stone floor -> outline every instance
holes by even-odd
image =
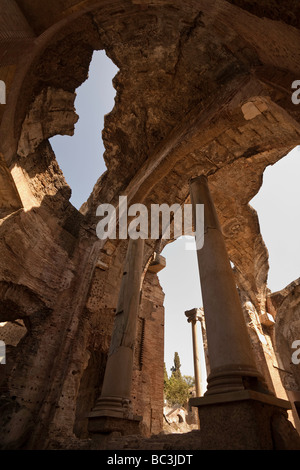
[[[99,441],[100,442],[93,441],[91,449],[99,449],[98,445],[104,445],[103,449],[110,450],[200,450],[200,430],[194,430],[187,433],[181,433],[163,434],[155,435],[149,438],[145,438],[138,436],[111,436],[105,440]]]
[[[76,439],[68,439],[65,443],[52,441],[49,445],[48,449],[53,450],[200,450],[200,430],[195,430],[185,433],[174,433],[168,434],[162,433],[158,435],[154,435],[149,438],[135,435],[122,436],[120,433],[115,432],[107,436],[103,435],[92,439],[86,439],[82,440]]]

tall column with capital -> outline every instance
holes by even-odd
[[[264,389],[261,385],[263,380],[256,367],[249,337],[235,281],[218,218],[205,176],[200,176],[190,180],[190,192],[194,213],[197,204],[204,204],[204,243],[201,249],[197,250],[198,262],[206,326],[210,368],[206,394],[213,394],[250,388],[259,389]]]
[[[196,395],[199,398],[202,394],[202,382],[201,365],[199,349],[198,335],[197,326],[197,321],[200,321],[200,313],[199,315],[200,310],[196,308],[184,312],[186,314],[189,323],[191,323],[192,329],[193,354],[194,364],[195,383]]]
[[[91,432],[106,432],[109,430],[122,430],[118,428],[124,420],[127,420],[126,427],[129,431],[128,420],[139,422],[139,418],[134,416],[131,409],[131,388],[135,341],[136,337],[137,319],[140,300],[141,283],[143,264],[143,258],[144,240],[140,238],[129,240],[127,254],[123,271],[123,275],[116,312],[113,330],[101,395],[98,400],[94,408],[89,415],[89,428]]]
[[[218,218],[209,189],[206,177],[202,176],[190,180],[190,190],[194,213],[196,212],[196,204],[204,204],[204,243],[196,243],[206,329],[210,371],[207,381],[207,390],[203,397],[190,398],[190,405],[198,408],[201,433],[201,449],[214,450],[243,450],[300,449],[299,435],[288,420],[287,411],[291,406],[289,402],[276,397],[268,391],[263,378],[257,370],[244,316]],[[280,415],[280,427],[275,424]]]

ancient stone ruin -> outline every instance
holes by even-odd
[[[264,170],[281,159],[300,143],[300,105],[297,99],[297,82],[300,78],[300,6],[298,1],[198,0],[52,0],[46,3],[34,0],[0,0],[0,212],[0,341],[6,355],[0,366],[0,449],[299,449],[300,415],[300,366],[294,346],[300,339],[300,278],[278,293],[268,289],[268,252],[262,237],[257,212],[248,204],[261,188]],[[206,393],[189,401],[199,412],[200,430],[180,435],[163,435],[164,333],[164,296],[157,274],[164,264],[162,249],[173,240],[123,237],[101,239],[97,234],[99,204],[110,204],[119,209],[119,196],[127,196],[128,205],[141,204],[193,205],[204,204],[204,246],[197,251],[202,291],[210,374]],[[93,51],[104,50],[119,70],[113,81],[116,94],[114,109],[106,116],[103,134],[107,171],[100,176],[90,196],[79,211],[69,202],[71,191],[58,164],[49,139],[57,134],[72,135],[78,118],[74,106],[75,90],[86,80]]]

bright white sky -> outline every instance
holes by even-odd
[[[58,161],[68,183],[72,189],[71,203],[78,209],[87,200],[98,178],[106,169],[102,156],[104,151],[101,135],[103,127],[103,116],[111,111],[114,105],[115,92],[111,82],[119,69],[108,59],[103,51],[95,52],[90,68],[89,79],[77,90],[76,111],[80,118],[75,127],[74,137],[64,136],[56,136],[50,140]],[[275,165],[265,169],[263,187],[251,202],[259,216],[262,235],[269,251],[270,259],[269,288],[273,291],[279,290],[300,276],[300,251],[299,247],[300,233],[300,146]],[[165,248],[162,254],[167,258],[167,267],[158,275],[165,294],[165,360],[168,373],[173,364],[174,352],[178,351],[181,362],[181,372],[185,375],[194,375],[193,364],[191,327],[183,313],[187,310],[202,306],[201,295],[196,253],[186,249],[185,239],[180,239]]]

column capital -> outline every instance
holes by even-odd
[[[194,177],[190,178],[189,183],[190,184],[192,184],[197,181],[202,183],[206,183],[206,184],[208,183],[208,179],[206,175],[201,175]]]
[[[193,309],[185,311],[185,313],[188,322],[192,322],[201,321],[203,317],[204,313],[203,308],[193,308]]]

